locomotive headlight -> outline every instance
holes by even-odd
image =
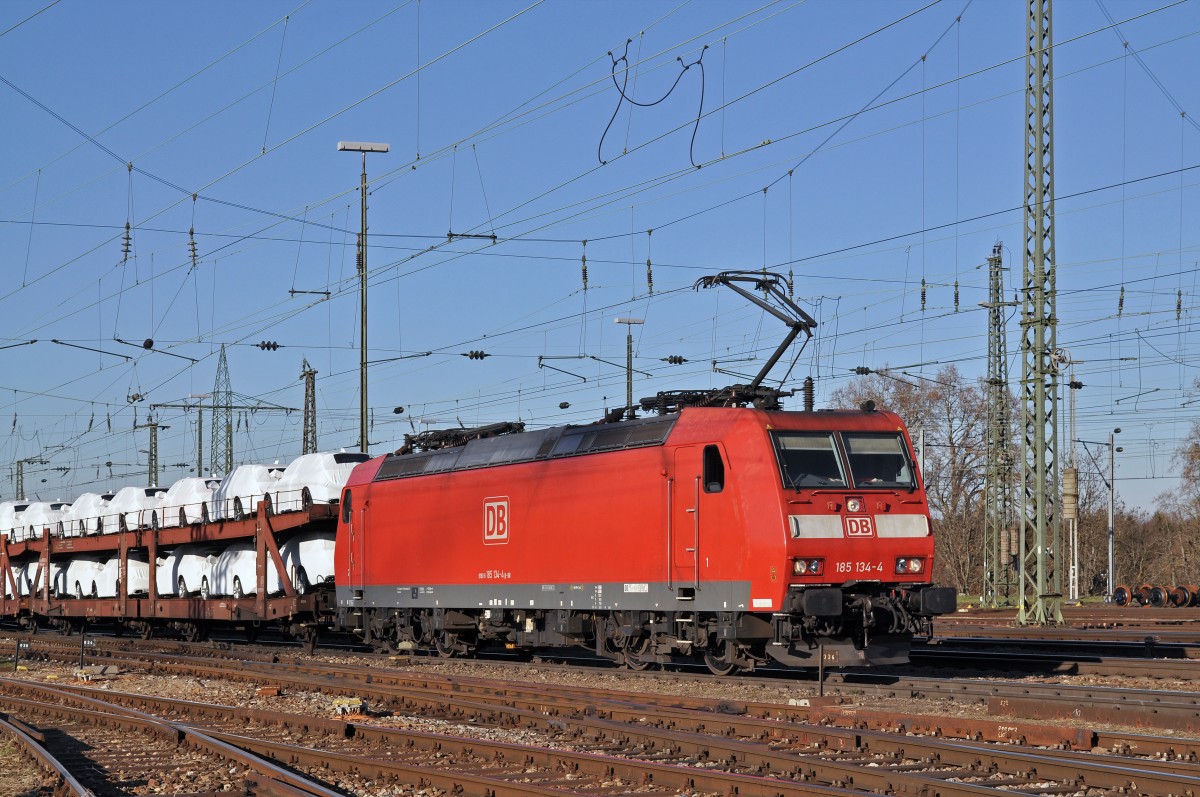
[[[895,572],[898,574],[902,574],[907,572],[908,560],[903,558],[902,558],[896,560]]]
[[[863,501],[859,498],[852,497],[847,499],[846,504],[847,510],[852,513],[860,513],[863,509]]]
[[[909,573],[920,573],[923,568],[923,560],[919,558],[910,558],[908,564]]]
[[[795,559],[793,562],[793,575],[817,575],[821,573],[823,569],[823,559],[813,559],[809,560],[801,559]]]
[[[918,557],[913,557],[909,558],[897,558],[895,570],[896,574],[919,573],[923,570],[923,559]]]

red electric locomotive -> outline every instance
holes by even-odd
[[[911,635],[927,633],[931,616],[954,609],[954,590],[929,586],[934,547],[928,508],[903,422],[892,412],[793,412],[693,407],[674,414],[613,423],[504,434],[419,453],[394,453],[358,466],[343,493],[335,559],[338,609],[372,642],[397,648],[435,646],[443,655],[465,654],[485,645],[516,650],[580,644],[635,668],[679,658],[700,657],[714,672],[725,673],[770,661],[803,666],[823,661],[843,665],[905,662]]]
[[[603,423],[523,432],[523,424],[500,424],[475,430],[447,430],[410,436],[402,450],[356,467],[342,496],[335,555],[339,625],[353,628],[377,646],[401,649],[429,646],[451,656],[490,646],[521,650],[580,645],[636,669],[687,657],[699,659],[719,675],[753,668],[760,663],[861,665],[906,662],[911,636],[929,633],[932,616],[954,610],[954,590],[930,586],[934,548],[927,502],[904,425],[893,412],[812,412],[809,389],[804,413],[780,410],[781,391],[761,385],[767,373],[801,332],[811,335],[817,323],[784,294],[778,274],[727,272],[698,281],[697,288],[725,285],[789,325],[789,334],[752,382],[712,391],[675,391],[641,401],[659,416],[621,420],[633,408],[620,408]]]

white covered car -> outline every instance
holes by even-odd
[[[209,505],[214,491],[220,482],[212,478],[186,477],[177,481],[166,491],[161,503],[160,522],[163,528],[189,525],[206,521],[209,517]]]
[[[334,571],[334,534],[330,532],[302,532],[285,541],[280,547],[280,554],[290,578],[297,592],[303,594],[311,587],[333,579]]]
[[[62,577],[63,589],[59,594],[73,595],[78,598],[117,598],[120,579],[120,557],[86,556],[72,558]],[[148,592],[149,578],[149,567],[147,561],[130,556],[128,560],[128,578],[126,588],[126,595],[134,595]]]
[[[22,514],[29,504],[25,502],[9,501],[2,501],[0,505],[0,533],[12,540],[18,539],[14,531],[22,526]]]
[[[252,542],[238,542],[228,547],[221,553],[213,570],[211,594],[239,598],[257,593],[257,552]],[[278,573],[272,562],[268,561],[267,572],[267,593],[271,594],[281,592],[282,586]]]
[[[207,599],[211,593],[212,575],[218,560],[218,550],[206,545],[182,545],[157,560],[155,578],[157,595],[161,597],[171,596],[186,597],[197,593],[202,599]]]
[[[214,492],[210,509],[210,517],[215,520],[240,519],[254,514],[263,496],[274,492],[277,483],[284,469],[279,466],[249,464],[239,466],[224,478]]]
[[[288,465],[272,491],[272,509],[277,512],[297,511],[316,503],[330,503],[337,502],[354,466],[371,459],[367,453],[324,452],[302,455]]]
[[[63,513],[61,518],[62,536],[80,536],[105,532],[104,523],[110,501],[115,496],[111,493],[100,494],[94,493],[85,493],[76,498]],[[110,532],[118,530],[114,527],[106,530]]]
[[[16,581],[19,596],[29,596],[40,592],[41,588],[45,582],[45,576],[39,571],[40,560],[34,559],[22,565],[14,565],[10,567]],[[63,567],[56,563],[52,562],[50,568],[50,586],[52,594],[57,594],[59,580]],[[6,595],[11,596],[12,592],[11,586],[6,581],[5,588]]]
[[[70,504],[59,501],[54,502],[32,502],[23,513],[21,519],[21,525],[24,532],[24,539],[41,539],[45,529],[49,529],[53,535],[60,536],[60,520],[65,510],[70,508]]]
[[[125,487],[118,491],[109,503],[104,521],[106,531],[117,531],[123,528],[131,530],[143,527],[157,527],[161,518],[158,513],[161,509],[164,491],[156,487]]]

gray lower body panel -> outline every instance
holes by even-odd
[[[336,592],[337,606],[345,608],[376,608],[427,609],[438,608],[554,610],[745,612],[765,610],[752,608],[749,582],[705,582],[697,588],[692,585],[668,587],[665,583],[630,583],[513,584],[495,583],[476,585],[413,585],[369,586],[360,591],[339,585]]]

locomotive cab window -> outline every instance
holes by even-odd
[[[352,513],[352,495],[350,490],[346,490],[343,495],[342,500],[342,507],[341,511],[342,515],[342,522],[346,524],[351,523]]]
[[[725,469],[719,448],[715,445],[709,445],[704,448],[703,457],[703,480],[705,493],[718,493],[723,491],[725,484]]]
[[[831,433],[791,432],[776,432],[773,436],[784,486],[795,489],[832,486],[845,486],[846,480]]]
[[[845,444],[855,487],[911,488],[915,486],[913,467],[903,437],[898,434],[843,433],[843,440]]]

